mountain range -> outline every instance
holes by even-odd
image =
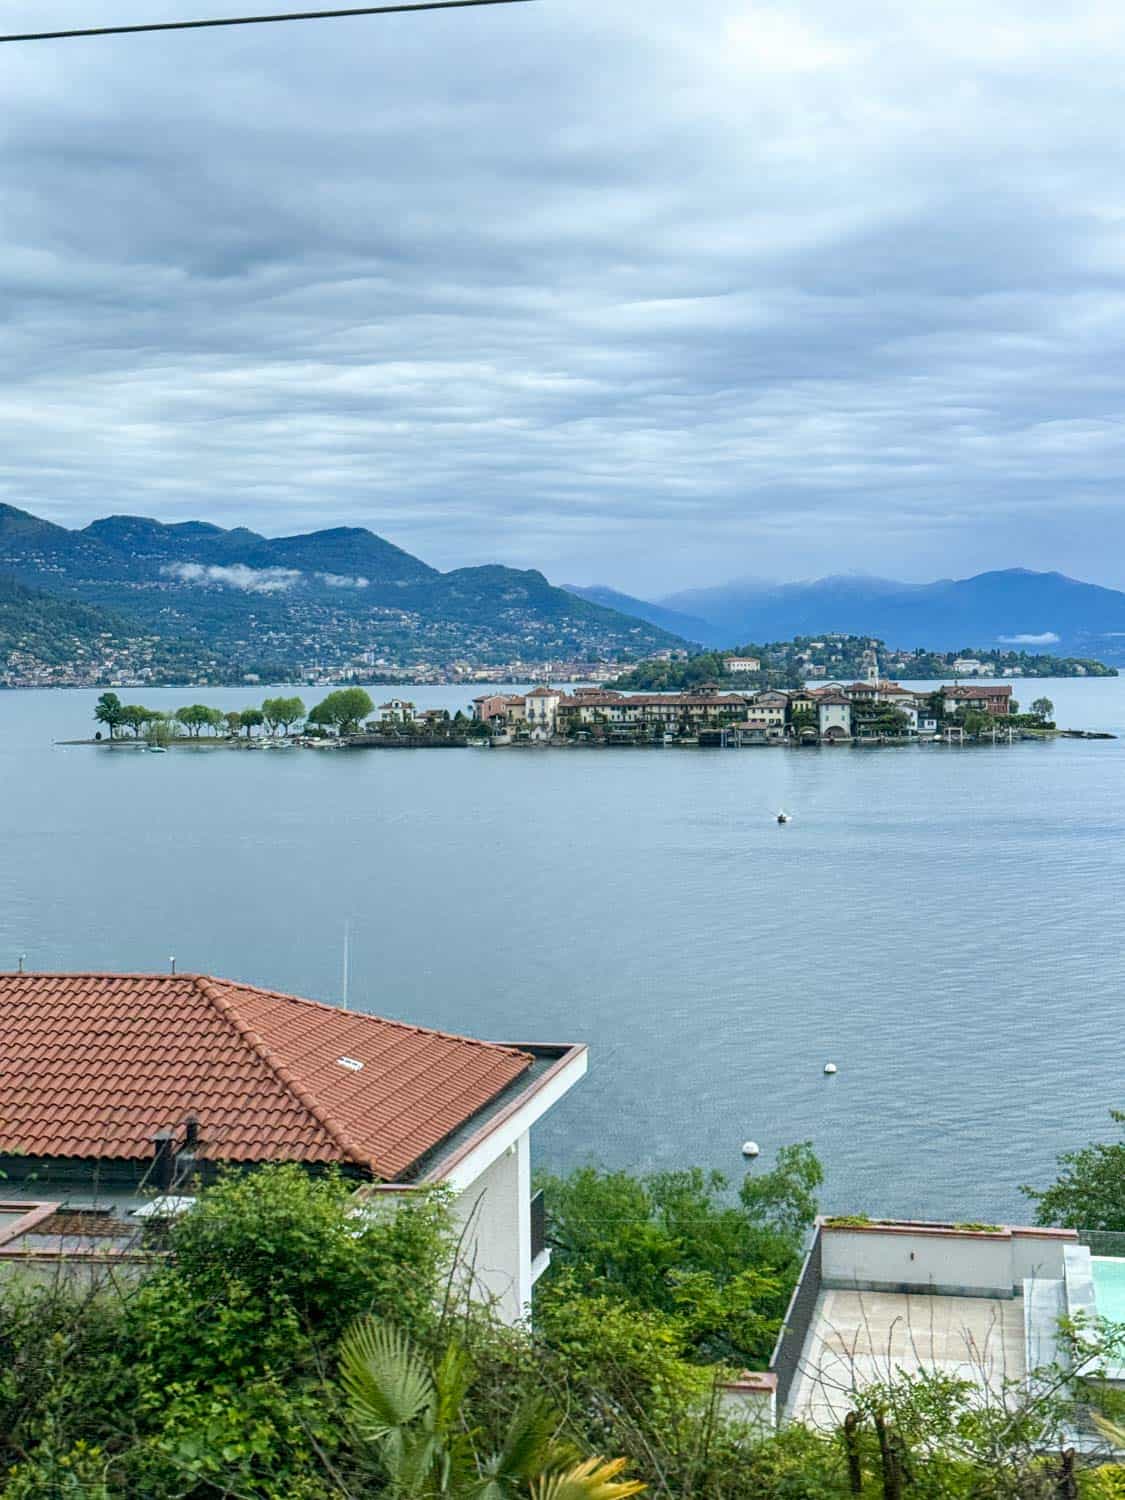
[[[1125,593],[1072,579],[1058,572],[1037,572],[1016,568],[920,584],[860,575],[836,575],[813,581],[777,584],[755,579],[678,592],[652,603],[597,586],[576,590],[586,600],[614,601],[614,607],[707,646],[729,647],[739,643],[777,641],[830,632],[866,634],[907,650],[920,646],[938,650],[1014,647],[1125,661]]]
[[[10,506],[0,504],[0,576],[38,592],[36,598],[8,591],[5,622],[9,639],[38,640],[43,660],[79,637],[158,640],[157,658],[185,662],[211,656],[226,676],[254,672],[266,678],[341,667],[363,658],[376,671],[469,660],[483,665],[517,660],[634,658],[691,644],[721,648],[836,632],[880,637],[893,647],[951,650],[1015,647],[1125,662],[1125,593],[1050,573],[1011,569],[922,584],[851,574],[786,584],[748,578],[647,601],[605,586],[552,586],[541,572],[491,565],[440,571],[367,529],[343,526],[278,538],[198,520],[171,524],[144,517],[113,515],[72,530]],[[52,611],[51,600],[86,606],[86,614]]]
[[[139,631],[203,645],[244,669],[274,676],[302,667],[331,668],[359,657],[405,666],[467,658],[483,663],[527,659],[638,655],[681,642],[665,629],[553,587],[540,572],[492,565],[441,572],[366,529],[343,527],[272,539],[244,528],[226,529],[200,520],[168,525],[145,517],[111,516],[74,531],[7,505],[0,505],[0,573],[37,590],[104,609]]]

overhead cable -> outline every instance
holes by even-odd
[[[41,41],[240,26],[316,20],[504,4],[529,3],[529,0],[416,0],[411,3],[285,13],[113,26],[0,35],[0,43]]]

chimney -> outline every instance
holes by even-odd
[[[154,1151],[154,1159],[152,1175],[153,1184],[161,1192],[167,1192],[172,1185],[174,1173],[174,1133],[169,1130],[162,1130],[155,1133],[152,1139]]]
[[[193,1114],[189,1114],[184,1121],[185,1131],[183,1147],[184,1151],[194,1153],[198,1147],[199,1139],[199,1125],[198,1118]]]

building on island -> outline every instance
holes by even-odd
[[[474,717],[489,725],[496,740],[548,741],[559,736],[645,742],[667,739],[693,739],[705,733],[704,743],[738,746],[792,739],[807,742],[935,736],[942,727],[934,708],[934,692],[910,689],[880,676],[874,648],[865,653],[867,671],[864,679],[847,684],[832,682],[783,691],[775,689],[737,693],[706,687],[687,692],[625,693],[605,687],[576,687],[569,694],[544,683],[524,695],[484,694],[473,700]],[[1009,714],[1011,685],[959,684],[939,690],[945,715],[956,716],[970,709],[993,715]]]
[[[414,722],[416,715],[414,702],[394,698],[378,706],[378,722],[382,724],[409,724]]]
[[[817,693],[816,704],[818,729],[821,740],[829,742],[851,739],[852,726],[851,713],[851,701],[845,693],[825,690]]]
[[[524,718],[525,699],[523,695],[499,694],[488,694],[479,696],[473,700],[473,717],[495,728],[507,726]]]
[[[975,684],[947,686],[942,689],[945,713],[952,713],[962,710],[970,710],[1001,717],[1009,715],[1012,689],[1008,684],[990,686]]]
[[[495,1302],[506,1321],[521,1318],[548,1257],[531,1191],[530,1134],[535,1123],[585,1074],[586,1048],[569,1044],[494,1044],[202,975],[70,974],[0,974],[1,1121],[0,1266],[81,1254],[91,1264],[114,1264],[157,1199],[190,1198],[194,1181],[207,1180],[223,1165],[246,1169],[268,1162],[298,1162],[314,1172],[333,1165],[356,1184],[358,1202],[391,1203],[395,1194],[440,1182],[450,1187],[462,1233],[461,1255],[476,1294]],[[57,1224],[87,1222],[103,1232],[78,1250],[52,1233]]]
[[[557,690],[544,685],[536,688],[527,694],[524,699],[524,718],[532,738],[539,739],[550,739],[558,730],[558,709],[562,694]]]

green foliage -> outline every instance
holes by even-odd
[[[135,1288],[125,1284],[90,1297],[68,1282],[26,1288],[0,1281],[0,1471],[15,1469],[2,1500],[25,1500],[90,1493],[159,1500],[242,1494],[268,1500],[326,1500],[339,1494],[328,1470],[348,1441],[341,1397],[330,1377],[341,1332],[357,1312],[376,1311],[429,1338],[436,1326],[449,1240],[444,1199],[424,1192],[376,1201],[369,1212],[356,1204],[353,1185],[332,1174],[317,1179],[293,1164],[228,1175],[201,1195],[198,1207],[171,1229],[168,1260],[155,1266]]]
[[[815,1192],[822,1179],[821,1167],[807,1144],[783,1148],[773,1171],[747,1176],[733,1202],[726,1177],[696,1169],[638,1177],[586,1167],[565,1178],[544,1178],[554,1265],[539,1300],[544,1308],[563,1286],[566,1294],[617,1299],[633,1310],[655,1312],[670,1320],[667,1333],[698,1359],[732,1359],[744,1364],[762,1364],[771,1348],[799,1262],[802,1243],[816,1213]]]
[[[160,713],[154,712],[150,714],[145,732],[145,738],[150,745],[166,746],[180,736],[180,726],[174,717]]]
[[[351,1327],[340,1348],[340,1381],[347,1395],[352,1422],[361,1438],[377,1450],[387,1482],[387,1494],[395,1500],[514,1500],[530,1484],[563,1471],[576,1457],[572,1448],[556,1441],[559,1423],[541,1394],[527,1394],[511,1416],[499,1445],[487,1455],[467,1419],[468,1398],[474,1372],[469,1355],[456,1339],[446,1343],[431,1369],[410,1337],[392,1324],[366,1317]],[[574,1496],[593,1495],[595,1490],[575,1488]],[[622,1486],[617,1494],[633,1494],[638,1487]]]
[[[1043,721],[1052,720],[1054,715],[1054,706],[1052,701],[1044,695],[1033,700],[1030,706],[1031,714]]]
[[[263,702],[261,712],[268,729],[272,733],[280,728],[284,734],[288,735],[293,724],[303,719],[306,714],[305,705],[299,696],[268,698]]]
[[[344,735],[357,732],[360,722],[373,712],[374,704],[367,692],[360,688],[336,689],[310,711],[309,718],[318,724],[335,728],[339,734]]]
[[[176,709],[174,718],[186,728],[191,738],[198,738],[204,728],[216,729],[222,722],[222,715],[220,711],[202,704],[193,704]]]
[[[95,706],[94,715],[95,720],[108,728],[111,739],[115,737],[116,730],[123,721],[124,709],[119,697],[114,692],[105,692],[99,698]]]
[[[1077,1150],[1065,1152],[1058,1157],[1059,1177],[1045,1190],[1024,1185],[1020,1190],[1036,1204],[1036,1222],[1041,1225],[1056,1225],[1106,1231],[1125,1231],[1125,1140],[1106,1143],[1093,1143]],[[1116,1125],[1125,1126],[1125,1112],[1115,1111],[1109,1112]]]
[[[141,705],[129,704],[121,707],[118,721],[133,731],[134,737],[139,737],[141,733],[155,717],[154,711],[148,709]]]
[[[377,1195],[363,1208],[355,1200],[356,1185],[335,1172],[316,1178],[296,1164],[280,1164],[245,1173],[232,1171],[207,1191],[194,1211],[177,1222],[171,1235],[172,1267],[149,1283],[158,1290],[170,1278],[185,1301],[210,1302],[219,1286],[237,1290],[236,1307],[248,1297],[253,1308],[290,1306],[303,1326],[333,1343],[356,1314],[374,1309],[410,1328],[428,1325],[446,1251],[443,1233],[447,1215],[441,1193],[396,1195],[393,1209]]]
[[[240,711],[241,728],[245,731],[248,738],[252,737],[253,729],[264,723],[264,714],[261,709],[251,706]]]
[[[76,1278],[33,1284],[0,1278],[0,1500],[375,1500],[624,1500],[620,1468],[580,1454],[622,1454],[656,1500],[842,1500],[851,1493],[841,1434],[794,1427],[766,1435],[724,1418],[714,1388],[730,1366],[706,1362],[725,1349],[759,1344],[776,1280],[787,1286],[810,1211],[820,1170],[806,1145],[782,1152],[774,1171],[750,1176],[737,1195],[706,1172],[664,1173],[641,1179],[589,1169],[555,1181],[551,1196],[559,1266],[541,1285],[533,1327],[511,1329],[443,1297],[450,1231],[445,1203],[430,1194],[374,1196],[368,1213],[343,1177],[283,1166],[225,1175],[168,1234],[168,1253],[134,1285],[121,1278],[92,1293]],[[887,1495],[877,1421],[904,1460],[903,1500],[1056,1500],[1059,1444],[1080,1402],[1120,1421],[1120,1398],[1097,1383],[1099,1369],[1119,1362],[1123,1331],[1110,1340],[1097,1331],[1074,1369],[1038,1372],[1034,1381],[992,1379],[989,1389],[939,1373],[894,1374],[848,1398],[859,1416],[852,1450],[867,1500]],[[1078,1492],[1086,1500],[1125,1500],[1120,1469],[1082,1458]]]

